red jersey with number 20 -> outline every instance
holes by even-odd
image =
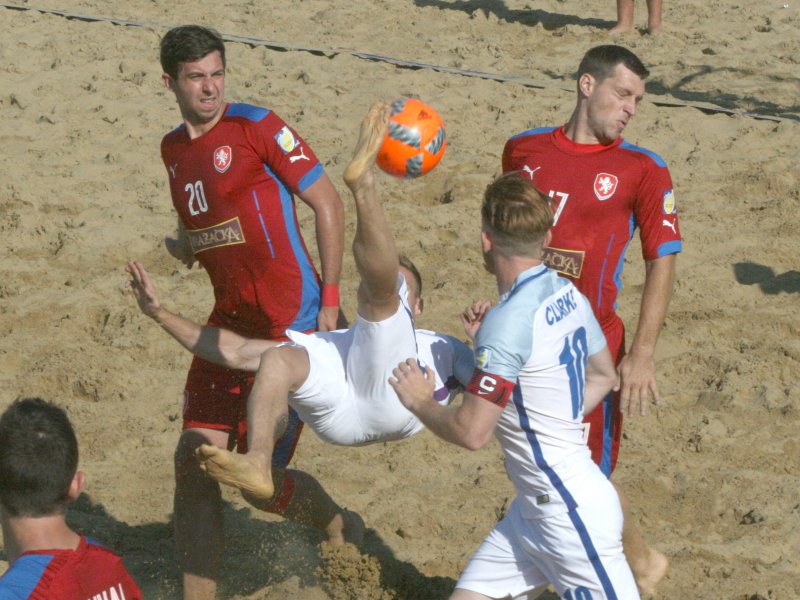
[[[279,117],[267,109],[245,104],[228,104],[222,118],[210,131],[195,139],[190,139],[183,125],[166,135],[161,144],[162,158],[167,169],[173,203],[186,231],[196,258],[208,272],[215,292],[214,320],[244,335],[278,337],[288,328],[303,330],[315,328],[319,304],[319,280],[299,231],[293,195],[304,191],[322,176],[324,169],[304,140]]]
[[[639,227],[643,258],[649,260],[681,251],[682,246],[671,178],[665,162],[656,154],[618,139],[610,145],[577,144],[565,136],[564,129],[551,127],[531,130],[510,138],[506,144],[502,160],[503,172],[518,171],[532,180],[539,191],[550,196],[554,214],[551,245],[545,249],[545,264],[572,280],[581,292],[587,296],[598,320],[605,329],[615,317],[616,299],[620,289],[624,255],[635,230]]]

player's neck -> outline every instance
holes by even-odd
[[[3,540],[8,561],[10,565],[25,552],[56,549],[73,550],[79,546],[80,537],[67,526],[64,515],[54,515],[45,517],[10,517],[4,516],[2,520]]]
[[[208,121],[202,122],[191,119],[184,115],[183,118],[187,133],[190,139],[194,140],[211,131],[221,119],[225,111],[223,106],[214,118]]]
[[[589,126],[588,115],[581,109],[581,105],[578,105],[572,114],[564,129],[564,133],[565,137],[576,144],[595,145],[603,143],[594,134]]]
[[[520,274],[527,270],[542,264],[541,260],[528,257],[513,256],[509,257],[497,254],[494,259],[494,265],[499,294],[502,296],[511,290]]]

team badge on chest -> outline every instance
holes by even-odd
[[[213,154],[213,161],[215,169],[220,173],[225,173],[231,165],[232,159],[232,150],[230,146],[226,145],[217,148]]]
[[[612,197],[617,188],[618,182],[618,178],[614,175],[606,173],[598,173],[595,178],[593,187],[595,195],[600,201],[604,201]]]

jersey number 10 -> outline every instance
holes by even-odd
[[[559,356],[559,363],[565,366],[568,377],[572,407],[572,419],[583,418],[586,366],[588,358],[587,351],[586,329],[582,327],[575,331],[573,335],[565,337],[563,350]]]

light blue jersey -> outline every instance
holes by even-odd
[[[485,317],[477,335],[476,368],[516,384],[494,431],[504,451],[506,468],[523,505],[522,512],[531,517],[546,516],[576,508],[581,489],[596,477],[586,477],[587,472],[597,471],[585,442],[583,432],[585,374],[588,357],[605,349],[606,341],[588,301],[567,279],[541,265],[520,273],[512,288]]]

